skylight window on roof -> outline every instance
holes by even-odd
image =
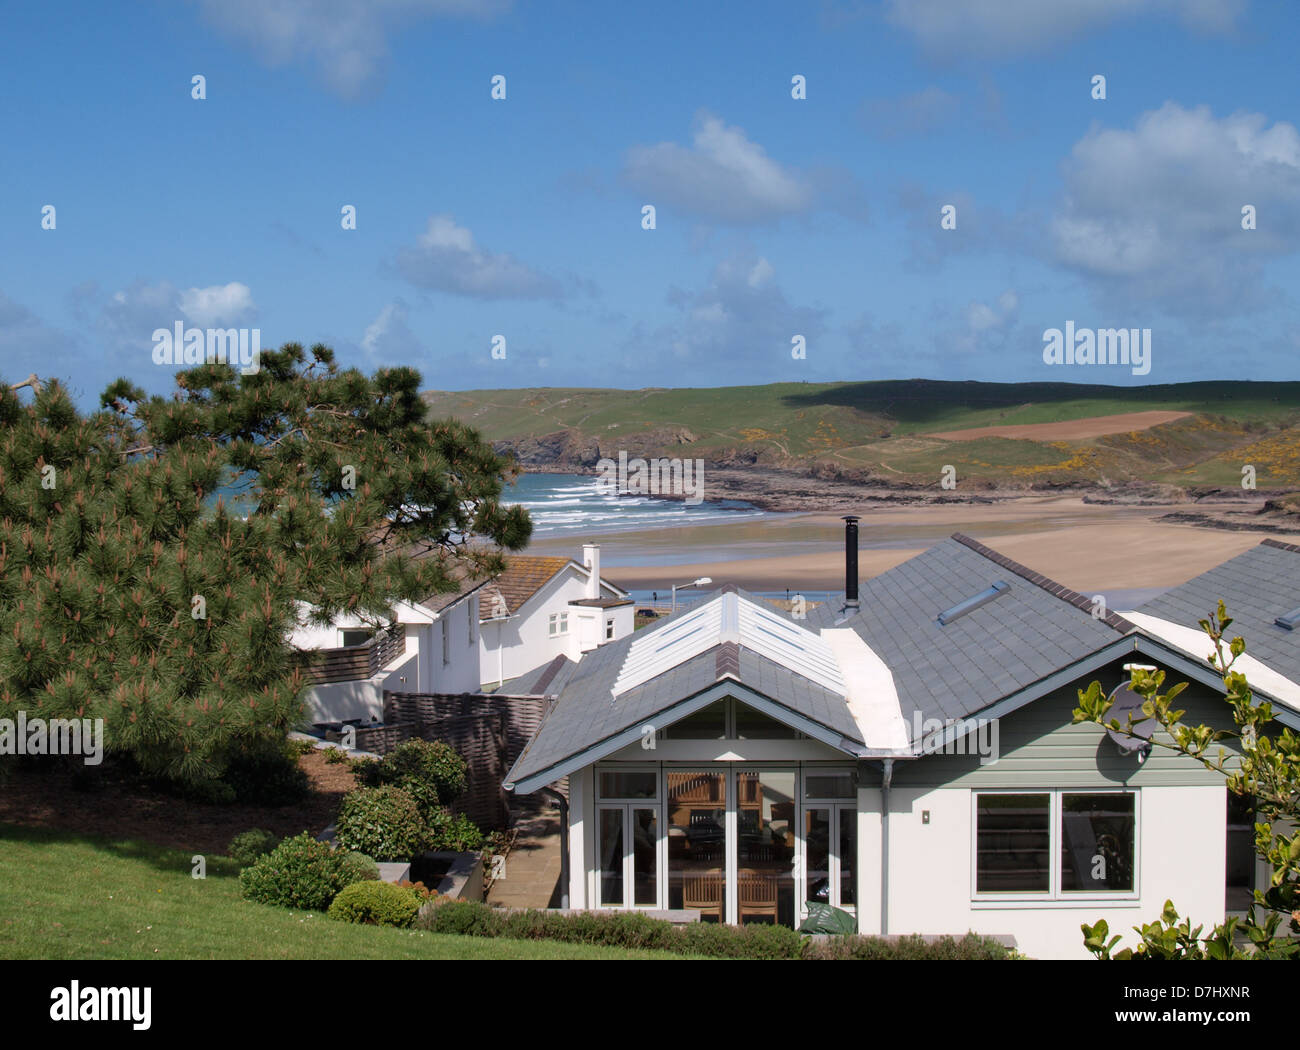
[[[1278,626],[1282,627],[1289,631],[1294,630],[1298,623],[1300,625],[1300,608],[1296,608],[1289,612],[1276,618],[1274,622]]]
[[[1004,581],[997,581],[990,587],[940,613],[937,618],[939,625],[944,626],[992,601],[1010,589],[1009,584]]]

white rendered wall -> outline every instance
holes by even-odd
[[[1088,958],[1079,925],[1105,918],[1112,934],[1121,934],[1123,947],[1138,943],[1132,927],[1158,918],[1166,900],[1171,898],[1182,916],[1209,929],[1224,918],[1225,884],[1225,788],[1221,786],[1146,787],[1139,789],[1138,899],[1129,901],[1017,902],[1016,906],[990,902],[972,902],[972,806],[969,788],[893,789],[890,799],[889,933],[960,934],[967,932],[1014,935],[1019,951],[1036,958]],[[872,864],[879,870],[879,833],[860,823],[859,869],[863,932],[878,932],[879,907],[868,900]],[[864,805],[879,807],[879,792],[859,792]],[[922,812],[929,810],[930,824],[922,824]]]

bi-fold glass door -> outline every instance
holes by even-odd
[[[658,808],[629,803],[625,804],[601,804],[599,808],[598,837],[599,876],[598,881],[598,907],[658,908],[657,852],[658,834]]]

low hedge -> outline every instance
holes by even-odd
[[[892,941],[867,935],[832,937],[820,942],[809,942],[804,958],[814,959],[903,960],[1005,960],[1013,957],[1013,953],[992,938],[968,933],[960,939],[944,936],[928,942],[917,934],[901,936]]]
[[[347,922],[404,928],[410,926],[415,919],[421,904],[420,898],[412,890],[390,883],[376,880],[353,883],[340,891],[329,906],[328,913],[330,918]]]
[[[635,950],[660,950],[679,954],[741,960],[848,959],[1008,959],[1012,955],[994,940],[970,933],[958,940],[946,936],[929,943],[916,934],[892,941],[870,936],[839,936],[820,941],[808,939],[789,927],[756,923],[738,927],[709,923],[692,923],[679,926],[637,912],[564,914],[539,910],[505,912],[476,901],[438,900],[415,921],[418,927],[435,933],[534,940],[554,940]]]

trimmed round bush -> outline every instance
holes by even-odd
[[[290,908],[323,911],[352,878],[345,866],[345,854],[303,832],[299,835],[285,840],[239,874],[242,897],[248,900]]]
[[[328,917],[346,922],[397,927],[408,927],[413,923],[420,908],[420,900],[414,892],[391,883],[374,880],[353,883],[341,890],[329,906]]]
[[[408,792],[394,785],[375,788],[360,788],[348,793],[343,799],[336,824],[336,840],[342,848],[363,853],[379,861],[407,861],[422,849],[426,836],[424,822],[418,807]]]
[[[379,870],[375,861],[365,854],[357,851],[349,851],[344,854],[342,861],[345,872],[349,875],[349,883],[357,883],[367,881],[374,881],[379,879]]]
[[[254,828],[233,837],[228,847],[228,854],[239,864],[241,868],[251,866],[262,856],[271,852],[279,842],[279,837],[264,829]]]
[[[446,810],[439,808],[427,818],[426,850],[468,852],[480,849],[484,841],[483,832],[464,814],[453,815]]]

